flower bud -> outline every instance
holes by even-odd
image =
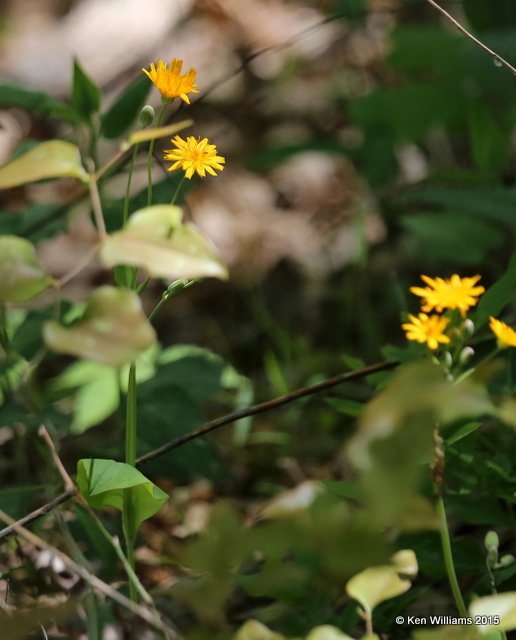
[[[461,329],[462,335],[466,338],[468,338],[472,336],[475,330],[475,326],[472,320],[468,318],[463,321],[461,325]]]
[[[489,531],[488,531],[484,539],[484,544],[486,549],[489,550],[495,548],[493,549],[498,549],[499,543],[499,539],[498,535],[495,531],[491,530]]]
[[[504,554],[500,559],[500,560],[499,564],[504,567],[505,567],[509,566],[513,564],[515,560],[514,556],[511,554]]]
[[[450,370],[453,365],[453,360],[452,356],[450,352],[446,351],[443,358],[445,366]]]
[[[146,127],[152,124],[154,120],[155,115],[154,108],[150,105],[146,104],[142,109],[140,113],[140,123],[142,127]]]
[[[474,357],[475,353],[474,349],[468,346],[464,348],[460,351],[459,357],[459,361],[461,364],[465,364],[468,362]]]

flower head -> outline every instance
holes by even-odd
[[[409,313],[408,318],[410,322],[402,324],[402,328],[406,331],[407,339],[422,343],[426,343],[431,350],[437,349],[440,343],[446,344],[450,342],[450,338],[444,334],[445,329],[450,320],[447,318],[435,315],[429,316],[424,313],[419,313],[417,317]]]
[[[158,59],[157,66],[153,63],[150,64],[150,72],[142,67],[142,71],[147,75],[157,88],[161,94],[163,98],[172,99],[179,97],[185,102],[191,104],[187,93],[199,93],[195,83],[196,77],[196,71],[193,67],[185,74],[181,76],[183,61],[174,58],[171,62],[169,69],[164,61]]]
[[[498,345],[501,348],[506,348],[510,346],[516,347],[516,332],[505,323],[491,316],[489,319],[489,326],[491,330],[496,336]]]
[[[190,136],[185,140],[178,135],[170,141],[176,146],[176,149],[166,150],[164,156],[165,160],[173,161],[173,164],[168,169],[169,172],[181,168],[185,171],[185,177],[191,179],[196,171],[201,177],[205,177],[206,172],[214,176],[216,175],[215,169],[221,172],[224,168],[225,158],[221,156],[217,155],[217,150],[215,145],[209,143],[207,138],[200,139]]]
[[[467,278],[460,278],[456,273],[448,279],[438,278],[431,278],[422,274],[421,278],[428,286],[424,288],[420,287],[411,287],[410,290],[414,294],[422,297],[422,310],[426,312],[434,310],[441,312],[446,309],[452,310],[457,308],[464,318],[469,308],[475,306],[478,301],[478,298],[485,290],[483,286],[475,286],[482,276],[478,275]]]

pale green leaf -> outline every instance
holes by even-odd
[[[272,631],[267,627],[258,621],[252,619],[245,622],[240,628],[234,636],[232,640],[285,640],[285,637]]]
[[[74,177],[86,183],[89,179],[88,175],[82,165],[78,148],[73,144],[65,141],[57,140],[52,140],[41,143],[26,153],[0,168],[0,189],[10,188],[44,179],[68,177]]]
[[[329,625],[322,625],[312,629],[306,638],[306,640],[354,640],[350,636],[344,633],[337,628],[333,626]]]
[[[418,564],[416,555],[412,549],[401,549],[392,556],[391,560],[397,573],[406,577],[415,578],[418,573]]]
[[[469,611],[473,619],[485,617],[487,624],[477,624],[481,635],[487,635],[493,631],[510,631],[516,629],[516,591],[512,591],[478,598],[470,604]],[[499,623],[489,623],[489,618],[493,619],[493,617],[499,617]]]
[[[227,270],[198,230],[192,225],[180,224],[181,211],[177,206],[155,205],[137,211],[132,215],[126,228],[107,237],[102,245],[100,255],[105,266],[110,267],[123,264],[145,268],[150,275],[171,280],[176,279],[206,277],[211,276],[223,279],[227,278]]]
[[[128,147],[132,145],[157,139],[164,137],[172,136],[182,130],[192,125],[194,121],[188,119],[167,126],[155,128],[147,128],[133,132],[128,138],[126,144]]]
[[[378,604],[386,600],[397,596],[407,591],[411,585],[410,581],[401,579],[393,566],[387,566],[370,567],[352,577],[346,584],[346,590],[349,596],[358,601],[366,611],[370,613]]]
[[[142,311],[140,299],[134,292],[105,286],[94,291],[89,300],[83,318],[66,328],[55,321],[48,321],[44,327],[44,338],[49,347],[58,352],[74,355],[105,364],[118,367],[133,361],[139,354],[149,348],[156,341],[155,332]]]
[[[75,397],[74,412],[72,426],[72,431],[76,433],[80,433],[100,423],[115,412],[119,405],[120,397],[117,371],[113,368],[109,368],[103,375],[83,386],[79,389]]]
[[[0,302],[22,303],[36,296],[52,284],[52,280],[43,271],[39,265],[34,247],[28,240],[15,236],[1,236],[0,241]]]
[[[98,459],[83,459],[78,461],[77,474],[77,483],[80,493],[93,508],[100,508],[110,506],[122,511],[124,507],[124,501],[130,500],[130,507],[127,512],[131,514],[130,534],[134,535],[141,522],[151,517],[160,510],[168,499],[168,495],[155,485],[133,466],[112,460]]]

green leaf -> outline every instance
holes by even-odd
[[[109,235],[102,244],[100,255],[105,266],[110,267],[123,264],[145,268],[150,275],[170,279],[194,278],[211,276],[223,279],[227,278],[227,270],[198,230],[193,225],[180,223],[182,213],[179,207],[167,205],[154,205],[137,211],[132,215],[126,228],[119,232]]]
[[[488,618],[495,616],[499,618],[499,623],[481,623],[477,625],[481,634],[484,636],[488,634],[492,631],[510,631],[516,629],[516,591],[512,591],[478,598],[472,602],[469,608],[470,615],[475,619],[476,616]]]
[[[140,300],[136,293],[125,289],[119,289],[109,286],[104,286],[94,291],[89,300],[83,317],[70,327],[65,327],[54,321],[47,322],[44,327],[44,338],[48,346],[57,352],[74,355],[105,364],[117,367],[133,361],[139,354],[149,348],[156,341],[155,332],[142,311]]]
[[[440,213],[424,213],[403,217],[401,223],[408,230],[410,238],[414,241],[414,253],[434,262],[449,261],[461,264],[475,264],[485,259],[489,251],[502,244],[505,239],[505,235],[489,223],[473,218],[469,215],[448,212]],[[457,251],[457,246],[461,246],[461,251]]]
[[[133,536],[142,522],[151,517],[160,510],[168,499],[168,495],[156,486],[139,471],[130,465],[112,460],[98,459],[82,459],[78,461],[77,474],[77,483],[80,493],[93,508],[100,508],[110,506],[122,511],[124,507],[124,501],[130,500],[130,511],[133,521],[129,523]]]
[[[44,179],[68,177],[76,178],[86,183],[90,180],[82,165],[78,148],[69,142],[58,140],[51,140],[38,145],[23,155],[17,158],[0,168],[0,189],[5,189]]]
[[[78,112],[88,120],[93,113],[99,110],[101,95],[99,88],[88,75],[84,72],[77,59],[74,59],[73,72],[72,97],[72,101]]]
[[[98,424],[115,412],[119,405],[120,398],[118,373],[115,368],[93,362],[81,361],[70,366],[51,386],[55,389],[64,388],[71,386],[79,386],[75,396],[72,429],[73,433],[81,433],[87,429]]]
[[[305,640],[353,640],[350,636],[344,633],[337,628],[333,626],[329,625],[321,625],[311,630]]]
[[[475,0],[463,0],[463,9],[467,19],[476,32],[481,33],[498,30],[516,29],[516,9],[513,0],[497,0],[496,2]]]
[[[37,91],[32,91],[19,87],[7,84],[0,84],[0,104],[7,106],[16,107],[35,113],[54,118],[71,122],[78,122],[80,117],[76,110],[69,106],[57,100],[45,93]]]
[[[129,137],[126,142],[127,145],[131,146],[139,143],[146,142],[164,137],[169,137],[186,128],[193,124],[192,120],[188,119],[162,127],[154,128],[147,128],[133,132]]]
[[[122,92],[113,104],[101,117],[101,132],[103,136],[109,139],[113,139],[119,137],[130,127],[137,117],[144,104],[145,100],[152,85],[146,75],[138,75]]]
[[[482,327],[487,321],[490,316],[497,316],[501,312],[503,308],[514,296],[516,289],[516,253],[514,253],[511,258],[506,272],[500,279],[483,294],[474,313],[471,318],[477,328]]]
[[[351,578],[346,585],[346,590],[349,596],[357,600],[368,613],[372,612],[375,607],[380,603],[388,599],[395,597],[404,593],[411,587],[411,582],[400,578],[395,568],[387,565],[386,566],[372,567],[368,568]]]
[[[14,236],[0,236],[0,302],[21,303],[33,298],[46,289],[52,284],[52,279],[45,274],[39,264],[34,247],[28,240]]]
[[[284,636],[274,632],[259,621],[251,619],[246,621],[239,629],[233,637],[233,640],[287,640]],[[323,640],[321,637],[319,640]]]

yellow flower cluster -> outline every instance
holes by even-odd
[[[408,322],[402,324],[408,340],[415,341],[427,345],[429,349],[436,350],[440,344],[450,344],[450,336],[445,333],[452,318],[440,314],[444,312],[457,310],[462,318],[466,317],[468,310],[476,305],[480,296],[485,292],[484,286],[478,285],[481,275],[462,278],[455,273],[450,278],[430,277],[422,274],[421,278],[427,287],[411,287],[410,291],[421,298],[421,312],[417,316],[408,314]],[[511,346],[516,347],[516,331],[500,320],[490,316],[489,327],[496,337],[499,347],[503,348]],[[438,314],[427,315],[434,310]]]
[[[200,139],[190,136],[185,140],[178,135],[171,141],[176,148],[165,151],[164,159],[174,162],[167,170],[172,171],[179,169],[185,170],[185,177],[191,179],[195,172],[203,178],[207,173],[216,176],[215,169],[221,172],[224,168],[225,158],[217,154],[216,145],[210,144],[207,138]],[[162,60],[158,60],[157,65],[151,62],[149,71],[145,68],[141,69],[150,79],[156,87],[165,101],[170,101],[180,97],[185,103],[190,104],[189,93],[199,93],[196,83],[196,69],[192,68],[186,73],[182,74],[183,61],[173,58],[169,66]]]

